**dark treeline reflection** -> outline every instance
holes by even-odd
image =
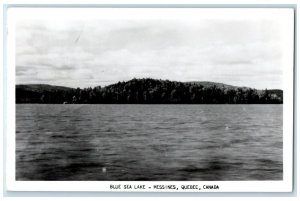
[[[16,103],[49,103],[60,104],[64,103],[85,104],[281,104],[283,101],[283,90],[259,90],[243,87],[236,87],[217,83],[205,82],[177,82],[165,80],[145,79],[133,79],[127,82],[119,82],[115,84],[104,87],[84,88],[85,89],[76,88],[78,89],[64,87],[60,87],[48,85],[16,85]]]

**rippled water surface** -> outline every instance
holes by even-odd
[[[173,180],[272,180],[282,180],[283,171],[282,162],[282,105],[57,105],[17,104],[16,109],[16,180],[145,180],[162,181]]]

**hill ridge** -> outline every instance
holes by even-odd
[[[238,87],[221,83],[207,81],[189,82],[184,82],[147,78],[134,78],[128,81],[121,81],[104,87],[98,86],[93,88],[89,87],[84,89],[50,85],[46,84],[27,84],[16,85],[16,103],[61,103],[65,102],[70,103],[76,103],[127,104],[157,104],[216,104],[240,104],[283,103],[283,91],[278,89],[262,90],[258,90],[253,88],[243,87]]]

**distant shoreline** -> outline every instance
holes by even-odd
[[[78,88],[72,88],[60,86],[55,86],[42,84],[22,85],[16,85],[16,103],[47,104],[283,104],[283,91],[278,89],[269,89],[261,90],[245,87],[238,87],[220,83],[208,82],[181,82],[165,80],[160,80],[148,78],[144,79],[135,79],[125,82],[121,82],[103,87],[100,86],[92,88],[91,87],[82,89]]]
[[[68,104],[54,103],[15,103],[18,105],[283,105],[283,103],[237,103],[233,104],[223,103],[222,104],[218,103],[72,103]]]

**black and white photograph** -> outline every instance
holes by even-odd
[[[29,11],[14,18],[14,90],[15,118],[14,181],[60,181],[167,182],[262,181],[282,182],[289,174],[285,169],[285,146],[289,146],[284,140],[292,139],[292,128],[285,130],[292,122],[285,124],[285,107],[290,108],[292,88],[294,23],[293,9],[201,8],[196,9],[186,8],[138,8],[134,9],[124,8],[66,8],[60,9],[49,8]],[[82,10],[90,15],[84,16]],[[156,187],[149,185],[148,190]]]

